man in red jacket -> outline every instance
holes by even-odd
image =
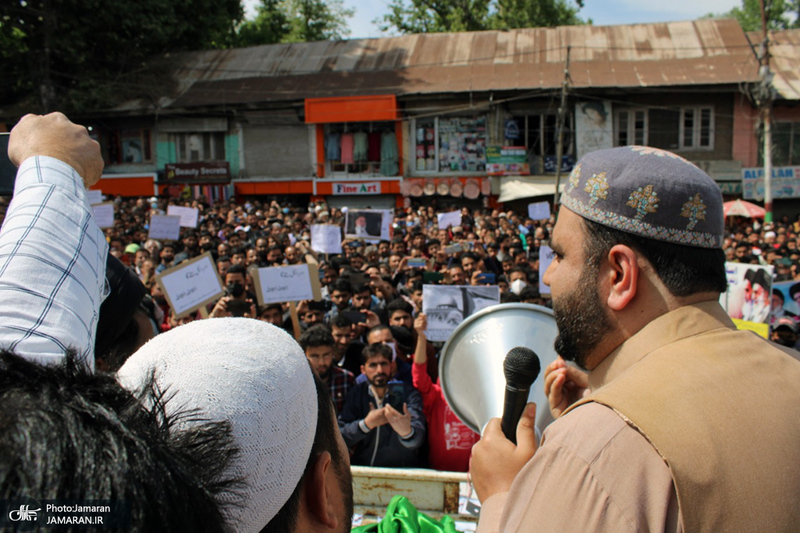
[[[423,411],[428,424],[429,460],[430,466],[437,470],[466,472],[469,467],[469,461],[472,447],[481,437],[458,419],[446,400],[438,379],[434,385],[427,371],[427,352],[425,332],[427,328],[427,316],[421,313],[414,321],[414,328],[417,334],[417,342],[412,371],[413,385],[421,394],[423,401]]]

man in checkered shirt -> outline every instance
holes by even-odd
[[[108,246],[102,232],[96,223],[85,190],[100,179],[103,165],[99,144],[90,137],[85,127],[71,123],[61,112],[43,116],[25,115],[11,132],[8,153],[12,162],[19,167],[12,198],[0,234],[0,347],[45,364],[59,364],[69,349],[74,350],[85,364],[94,370],[94,346],[100,304],[105,296],[105,271]]]
[[[336,409],[337,414],[342,410],[348,392],[355,384],[355,376],[349,371],[334,364],[334,354],[337,347],[330,328],[326,325],[316,325],[306,330],[299,339],[299,343],[310,363],[313,370],[328,387]]]

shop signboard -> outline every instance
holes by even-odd
[[[773,167],[772,171],[771,190],[773,198],[800,198],[800,166],[788,166],[786,167]],[[753,199],[758,200],[764,200],[764,168],[742,168],[742,175],[743,198],[747,200]]]
[[[229,161],[207,161],[205,162],[183,163],[174,163],[165,165],[165,172],[166,182],[171,183],[228,183],[231,179]]]
[[[491,176],[518,175],[530,175],[530,168],[525,147],[511,146],[488,146],[486,151],[487,165],[487,173]]]

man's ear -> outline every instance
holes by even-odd
[[[613,311],[622,311],[631,301],[637,293],[640,270],[636,253],[630,247],[617,244],[610,249],[606,258],[605,271],[602,276],[607,284],[607,304]]]
[[[313,518],[315,522],[323,524],[330,529],[336,529],[338,525],[338,519],[336,509],[338,482],[330,453],[326,451],[319,454],[312,465],[305,480],[303,489],[309,512]]]

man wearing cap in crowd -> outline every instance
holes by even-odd
[[[534,523],[541,531],[789,531],[800,525],[800,471],[800,424],[800,364],[787,349],[771,344],[748,331],[738,331],[717,301],[727,285],[724,265],[722,200],[719,188],[708,175],[675,154],[647,147],[628,147],[590,152],[576,166],[567,182],[551,243],[555,258],[543,277],[552,290],[554,316],[558,327],[555,351],[589,371],[588,377],[560,359],[548,366],[545,386],[556,421],[548,427],[538,448],[534,434],[535,406],[528,405],[516,429],[517,446],[503,436],[498,418],[490,421],[472,452],[471,477],[483,505],[478,531],[529,531]]]

